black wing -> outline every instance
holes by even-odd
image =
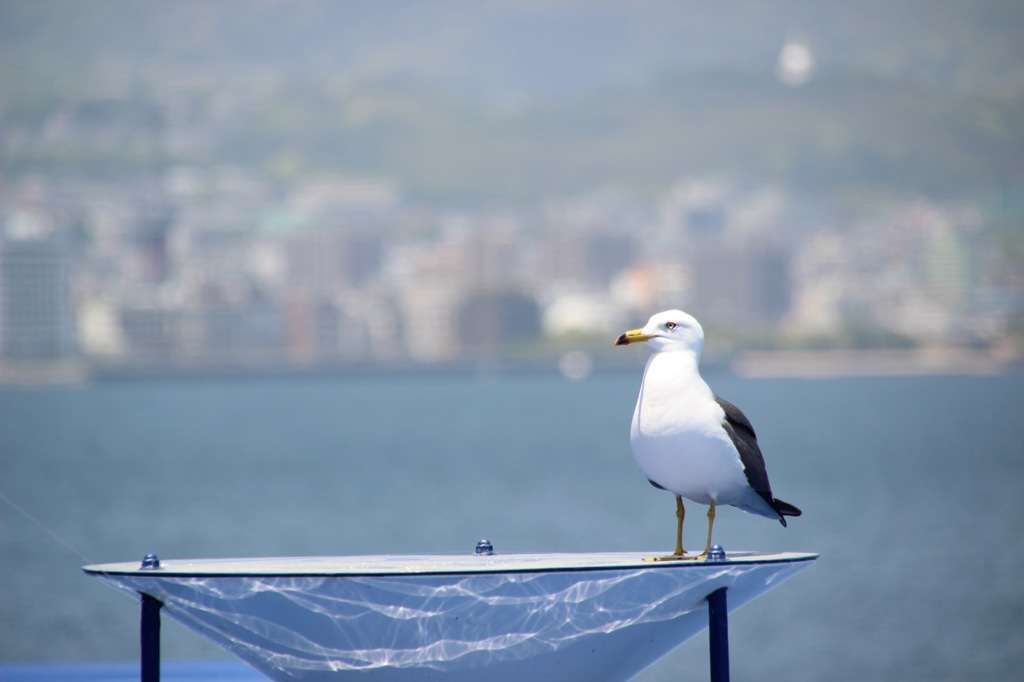
[[[787,525],[782,515],[799,516],[801,512],[794,506],[773,497],[770,487],[763,456],[757,443],[755,431],[749,420],[738,407],[716,395],[715,399],[725,413],[723,425],[739,454],[749,484],[779,515],[780,523]]]

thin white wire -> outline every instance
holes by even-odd
[[[7,503],[13,509],[40,528],[58,543],[73,553],[88,564],[93,564],[94,562],[82,552],[54,531],[23,507],[12,500],[0,489],[0,499]]]

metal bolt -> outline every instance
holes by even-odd
[[[492,543],[487,539],[480,539],[476,545],[475,552],[478,555],[493,555],[495,552]]]
[[[722,562],[726,561],[726,554],[722,546],[715,544],[710,549],[706,559],[707,562]]]
[[[160,569],[160,562],[158,556],[153,553],[149,553],[144,556],[141,565],[141,569],[151,570],[152,569]]]

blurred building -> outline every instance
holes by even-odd
[[[43,238],[18,240],[10,239],[0,241],[0,355],[13,360],[55,360],[72,356],[76,349],[72,305],[69,282],[71,258],[66,241],[54,235]]]
[[[773,245],[752,243],[739,245],[706,245],[695,251],[690,261],[692,276],[692,312],[703,320],[736,328],[745,328],[776,323],[789,311],[791,303],[790,278],[789,274],[790,260],[788,251]]]
[[[176,354],[179,327],[185,316],[179,311],[171,311],[155,305],[128,305],[121,307],[119,318],[120,325],[119,334],[124,357],[134,363],[151,363],[164,364]]]
[[[666,195],[660,207],[661,250],[648,256],[660,266],[666,288],[681,300],[667,303],[667,307],[684,307],[703,321],[739,330],[775,325],[790,311],[793,296],[790,272],[793,246],[779,228],[788,209],[788,199],[783,193],[767,188],[745,188],[719,180],[697,180],[678,184]],[[677,284],[668,285],[674,271]]]
[[[577,287],[606,289],[609,283],[632,263],[637,253],[636,238],[628,234],[617,234],[609,231],[587,232],[570,231],[566,232],[556,231],[545,243],[543,258],[544,264],[544,275],[547,282],[567,284]]]
[[[289,243],[289,280],[293,286],[319,292],[337,292],[365,286],[378,275],[382,265],[384,246],[378,232],[369,227],[346,229],[343,225],[327,228],[311,229],[293,237]]]
[[[506,291],[502,292],[487,292],[469,296],[459,309],[457,318],[458,338],[464,349],[475,355],[488,355],[517,344],[525,344],[537,341],[540,337],[541,319],[539,306],[533,297],[519,292]]]
[[[142,283],[158,285],[166,281],[170,273],[170,264],[168,248],[168,241],[173,222],[173,212],[170,205],[164,202],[149,206],[141,211],[135,229],[135,238],[140,261],[139,278]]]

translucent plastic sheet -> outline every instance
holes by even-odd
[[[145,592],[165,602],[163,613],[230,651],[275,680],[367,679],[382,680],[429,679],[443,675],[445,680],[598,679],[627,679],[707,626],[706,596],[719,587],[728,586],[731,611],[806,566],[807,562],[690,565],[683,567],[428,575],[332,576],[162,576],[157,573],[96,576],[130,592]]]

